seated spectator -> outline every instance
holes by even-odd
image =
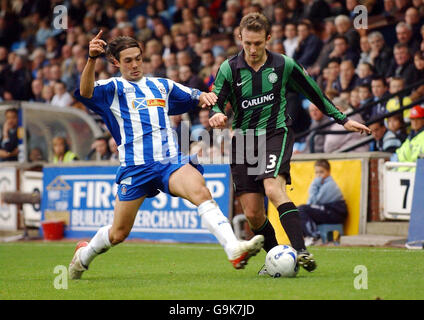
[[[290,22],[285,25],[284,30],[284,34],[285,38],[283,42],[285,51],[285,54],[290,57],[293,57],[296,49],[298,45],[299,40],[297,36],[296,24]]]
[[[360,103],[359,107],[361,108],[372,103],[373,102],[373,98],[370,85],[368,84],[362,84],[358,86],[358,91],[359,95]],[[366,122],[371,118],[372,108],[369,108],[362,111],[361,112],[362,119]]]
[[[42,150],[40,148],[36,147],[34,148],[32,148],[28,156],[28,161],[31,162],[45,161]]]
[[[45,102],[43,98],[42,97],[43,85],[43,81],[40,79],[34,79],[31,84],[32,92],[32,98],[28,101],[33,102]]]
[[[324,153],[338,152],[339,149],[346,147],[351,146],[359,142],[363,137],[360,133],[356,132],[352,132],[345,134],[325,134]],[[352,110],[347,102],[342,100],[339,98],[335,98],[334,103],[339,110],[345,114],[349,114]],[[326,130],[333,131],[341,131],[345,130],[343,126],[339,124],[335,123],[330,126],[326,128]],[[366,152],[370,149],[368,145],[358,147],[351,151],[353,152]],[[355,114],[349,117],[351,119],[362,123],[364,122],[360,114]]]
[[[411,84],[423,81],[424,77],[424,52],[422,51],[417,51],[414,56],[414,68],[415,72],[414,73],[415,77],[412,81],[411,79]],[[416,99],[412,99],[414,100],[418,99],[417,97]],[[417,89],[414,90],[418,90],[418,87]]]
[[[51,103],[51,101],[54,95],[54,90],[52,86],[48,85],[44,85],[42,91],[42,98],[45,103]]]
[[[356,51],[352,50],[349,46],[347,37],[343,35],[338,35],[334,38],[333,43],[334,47],[333,48],[324,64],[327,64],[330,59],[335,58],[339,58],[341,61],[346,60],[350,60],[352,61],[354,65],[356,65],[359,59],[359,57]]]
[[[70,150],[69,146],[65,138],[60,136],[56,136],[52,141],[53,145],[53,163],[59,163],[64,162],[62,163],[71,162],[77,160],[78,160],[78,156]]]
[[[154,77],[158,77],[165,78],[166,76],[166,69],[163,62],[162,57],[162,55],[158,54],[154,54],[149,58],[151,59],[151,63],[152,71]]]
[[[405,23],[411,27],[412,31],[412,36],[411,38],[416,40],[421,39],[420,30],[422,23],[422,17],[420,17],[420,13],[417,7],[411,6],[406,10],[405,15]],[[422,6],[422,3],[419,5]]]
[[[368,35],[368,38],[370,46],[370,55],[369,53],[370,62],[374,67],[375,73],[380,76],[385,76],[387,72],[388,67],[391,62],[393,54],[393,50],[386,44],[383,36],[380,32],[374,31]]]
[[[353,26],[351,19],[348,16],[344,15],[338,15],[335,19],[335,27],[338,35],[343,35],[347,38],[348,42],[350,48],[355,51],[359,51],[360,45],[359,46],[360,40],[360,36],[358,32]]]
[[[199,122],[201,126],[197,129],[192,131],[191,136],[194,141],[203,141],[209,146],[213,145],[213,130],[209,123],[209,109],[200,109],[198,116],[199,118]]]
[[[384,123],[384,120],[380,120],[380,121],[370,124],[369,127],[371,129],[371,133],[374,138],[370,145],[370,151],[377,151],[395,153],[396,149],[400,147],[402,143],[396,136],[392,131],[388,130]]]
[[[73,99],[70,93],[66,91],[66,87],[64,83],[61,81],[57,81],[55,85],[54,86],[54,91],[55,95],[53,97],[51,101],[51,104],[56,106],[59,107],[70,107],[73,101]]]
[[[317,82],[321,89],[325,92],[336,88],[337,84],[337,80],[340,74],[340,59],[338,58],[333,58],[328,61],[328,63],[326,66],[323,70],[322,74],[318,77]]]
[[[389,66],[388,67],[387,72],[385,76],[388,78],[393,77],[402,77],[408,84],[416,78],[414,65],[407,45],[398,43],[394,47],[394,56]]]
[[[18,110],[14,108],[10,108],[5,111],[5,121],[3,125],[1,138],[0,139],[0,161],[18,161],[18,138],[17,134],[18,126]]]
[[[306,19],[312,22],[314,29],[320,30],[323,22],[325,18],[329,17],[331,14],[331,9],[327,1],[323,0],[300,0],[303,4],[303,8],[301,16],[301,19]]]
[[[315,178],[309,188],[309,196],[306,204],[298,207],[299,214],[302,224],[303,233],[305,238],[309,237],[313,239],[305,239],[310,244],[315,241],[320,237],[319,233],[317,229],[317,225],[322,224],[343,224],[348,214],[347,204],[339,187],[332,177],[330,164],[326,159],[316,161],[314,166],[315,170]]]
[[[298,46],[295,51],[293,57],[295,60],[305,68],[312,66],[316,60],[319,54],[322,47],[322,42],[317,36],[312,33],[312,28],[309,22],[303,21],[299,23],[297,27],[299,42]]]
[[[386,104],[386,109],[389,113],[390,112],[397,110],[401,107],[407,106],[408,105],[412,103],[412,101],[410,97],[406,95],[405,95],[401,101],[399,96],[396,96],[388,100]],[[391,79],[389,86],[389,93],[391,94],[395,94],[399,92],[404,89],[405,85],[405,80],[399,77],[395,77]],[[403,114],[405,121],[409,122],[409,119],[410,109],[406,109]]]
[[[407,46],[409,52],[413,55],[418,49],[419,51],[419,43],[417,39],[413,37],[413,31],[412,27],[408,24],[402,21],[403,22],[399,22],[396,26],[396,36],[399,44],[403,44],[403,45]]]
[[[96,138],[91,147],[92,148],[87,156],[86,155],[86,160],[90,160],[92,158],[93,154],[97,154],[96,155],[94,160],[110,160],[112,154],[109,148],[108,138],[104,136],[101,136]]]
[[[350,60],[344,60],[340,65],[340,74],[337,80],[335,85],[335,89],[340,92],[345,90],[349,91],[353,90],[356,86],[358,79],[358,77],[355,72],[355,67],[352,61]]]
[[[366,84],[371,85],[371,80],[374,72],[373,67],[370,63],[366,62],[361,62],[363,63],[359,63],[357,69],[358,78],[357,83],[359,85]]]
[[[416,162],[420,155],[424,154],[424,109],[421,105],[417,105],[412,108],[410,113],[411,127],[411,132],[400,148],[396,149],[396,154],[398,162]],[[415,171],[415,167],[413,170],[409,169],[402,169],[402,171]]]
[[[315,134],[315,131],[311,131],[313,132],[309,133],[305,140],[305,149],[300,153],[312,153],[312,151],[315,153],[324,153],[324,147],[325,135],[319,134]],[[309,106],[309,113],[311,120],[311,124],[309,129],[313,129],[318,127],[328,121],[328,117],[321,112],[318,107],[311,103]],[[313,139],[313,150],[312,147],[312,137]]]
[[[371,48],[369,42],[368,36],[366,35],[362,35],[360,38],[360,57],[358,63],[358,64],[363,63],[372,63],[371,60],[370,56]]]
[[[406,125],[402,113],[399,113],[387,118],[387,126],[390,131],[394,133],[399,140],[403,143],[407,137],[408,135],[406,129]]]
[[[373,107],[371,111],[371,117],[376,117],[384,114],[387,112],[386,107],[386,103],[387,101],[380,101],[382,99],[386,98],[389,95],[387,83],[384,77],[378,76],[372,78],[371,83],[371,89],[373,96],[373,101],[375,102],[379,101],[381,102],[379,102],[375,105]]]

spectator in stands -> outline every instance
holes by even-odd
[[[110,159],[112,155],[109,145],[108,137],[104,136],[101,136],[96,138],[91,147],[90,153],[86,156],[86,160],[90,160],[92,158],[93,154],[97,154],[94,160],[98,159],[101,160],[110,160]]]
[[[393,54],[391,53],[393,52],[391,48],[385,44],[384,36],[378,31],[374,31],[368,35],[368,38],[370,46],[370,52],[369,56],[371,64],[374,66],[375,71],[377,75],[384,76],[386,75],[388,66],[391,62]]]
[[[364,138],[360,133],[354,132],[349,133],[340,135],[341,134],[328,134],[325,136],[324,149],[324,153],[328,153],[337,152],[342,148],[354,145]],[[336,97],[333,101],[337,108],[344,113],[348,114],[353,111],[349,106],[347,102]],[[326,128],[326,130],[335,131],[339,131],[344,130],[343,126],[336,123]],[[368,145],[358,147],[351,151],[353,152],[366,152],[370,149]],[[358,113],[353,115],[349,116],[350,119],[363,123],[362,117]]]
[[[344,60],[340,65],[340,74],[337,80],[335,85],[335,89],[340,92],[346,90],[350,91],[351,90],[356,87],[358,79],[358,77],[355,73],[355,67],[352,61],[350,60]]]
[[[299,42],[298,46],[295,51],[293,58],[300,64],[305,68],[312,66],[316,60],[319,54],[322,47],[322,42],[317,36],[312,33],[312,28],[310,23],[303,21],[297,25],[297,27]]]
[[[360,47],[359,42],[360,37],[359,34],[353,26],[352,22],[348,16],[344,15],[338,15],[335,19],[335,25],[338,35],[343,35],[347,38],[349,46],[353,51],[359,51]]]
[[[310,133],[309,133],[305,140],[305,148],[301,153],[320,153],[324,152],[324,145],[325,135],[320,134],[316,135],[314,130]],[[309,128],[311,130],[320,126],[328,121],[328,117],[321,112],[318,107],[311,103],[309,106],[309,113],[311,120],[311,124]],[[312,149],[312,142],[314,147]],[[313,139],[314,142],[310,141]]]
[[[308,73],[313,76],[318,76],[326,66],[325,64],[328,59],[329,54],[333,51],[334,43],[333,44],[334,39],[337,35],[334,22],[334,17],[329,18],[325,19],[324,29],[322,35],[321,33],[321,38],[323,42],[323,46],[318,57],[316,61],[312,67],[308,68]]]
[[[370,151],[375,151],[395,153],[396,149],[400,147],[402,143],[392,131],[388,130],[384,123],[384,120],[380,120],[369,125],[370,130],[371,128],[371,133],[374,139],[370,144]]]
[[[78,160],[78,156],[70,150],[69,146],[65,138],[61,136],[57,136],[52,140],[53,146],[53,163],[57,163],[64,162],[64,163],[73,161]]]
[[[1,132],[2,134],[0,140],[0,162],[5,161],[17,161],[18,151],[18,138],[17,134],[18,128],[18,110],[14,108],[10,108],[5,111],[5,121]]]
[[[395,1],[393,0],[384,0],[384,5],[383,16],[388,17],[394,17],[396,12],[396,8]]]
[[[302,7],[299,0],[288,0],[286,1],[285,1],[283,6],[284,6],[286,13],[286,20],[291,22],[296,23],[300,20],[300,17],[302,13]]]
[[[414,79],[413,83],[416,83],[423,80],[424,78],[424,51],[417,51],[414,56],[414,62],[416,78]],[[424,84],[422,84],[415,88],[414,87],[410,96],[412,100],[413,101],[414,101],[424,96]]]
[[[32,78],[27,63],[27,57],[19,55],[15,55],[12,62],[5,66],[0,73],[0,88],[3,88],[2,92],[0,92],[5,100],[29,100],[31,97],[31,86]],[[9,54],[10,57],[14,55]]]
[[[282,40],[276,39],[271,41],[269,50],[273,52],[280,53],[280,54],[284,54],[285,52],[284,45]]]
[[[349,48],[349,46],[348,41],[346,37],[342,35],[338,35],[334,38],[333,43],[334,47],[332,51],[330,53],[326,62],[325,60],[325,64],[327,64],[328,60],[334,58],[338,58],[342,60],[351,60],[352,62],[355,67],[359,59],[357,52]]]
[[[45,102],[43,98],[42,99],[43,81],[40,79],[34,79],[31,84],[32,92],[32,96],[30,100],[28,101],[33,102]]]
[[[402,113],[397,113],[399,114],[395,114],[392,116],[387,118],[387,126],[390,131],[394,133],[399,140],[403,143],[407,137],[408,135],[406,131],[406,125]]]
[[[29,163],[30,162],[45,161],[42,150],[38,147],[34,147],[34,149],[33,147],[29,153],[28,158]]]
[[[359,95],[360,103],[359,107],[361,108],[372,103],[373,101],[373,96],[371,91],[371,87],[369,84],[365,83],[358,86],[359,92],[358,90]],[[372,110],[373,109],[369,108],[364,110],[360,113],[362,117],[362,118],[366,123],[371,117]]]
[[[359,85],[363,84],[367,84],[370,85],[371,83],[372,77],[374,72],[373,67],[370,63],[364,62],[360,63],[359,62],[357,69],[358,78],[357,83]]]
[[[369,43],[369,40],[367,35],[362,35],[360,38],[360,57],[358,63],[358,64],[363,63],[368,63],[372,64],[372,62],[370,56],[371,51],[371,47]]]
[[[167,78],[168,78],[176,82],[180,82],[181,81],[179,77],[179,67],[177,66],[169,66],[167,69]]]
[[[420,40],[422,40],[420,32],[420,30],[422,23],[420,15],[418,8],[411,6],[406,10],[405,15],[405,23],[411,27],[412,31],[412,39]]]
[[[385,98],[389,95],[387,83],[384,77],[381,77],[377,76],[372,79],[371,84],[371,89],[373,96],[373,101],[375,102],[380,101],[376,104],[373,107],[371,111],[371,117],[375,117],[380,116],[386,113],[386,104],[387,100],[385,101],[381,101],[380,100]]]
[[[409,52],[413,55],[418,49],[419,51],[419,43],[417,39],[418,38],[413,38],[413,31],[412,26],[404,22],[399,22],[396,26],[396,35],[398,42],[399,43],[407,46],[409,50]]]
[[[391,63],[388,68],[386,75],[387,78],[394,77],[400,77],[404,79],[408,83],[409,83],[415,79],[415,70],[413,62],[407,45],[405,44],[397,43],[394,47],[394,56]]]
[[[165,67],[163,62],[162,55],[158,54],[153,54],[150,59],[151,61],[151,65],[153,72],[153,76],[156,77],[162,77],[162,78],[166,77],[166,67]]]
[[[347,204],[340,189],[334,180],[331,175],[331,168],[329,163],[326,159],[316,160],[314,167],[315,171],[315,178],[309,188],[309,196],[306,204],[298,207],[299,213],[302,223],[302,227],[305,238],[305,244],[308,243],[310,245],[320,237],[319,233],[317,229],[317,225],[322,224],[343,224],[348,214]]]
[[[42,91],[42,98],[45,103],[51,103],[52,99],[54,95],[54,88],[52,86],[48,85],[44,85]]]
[[[333,58],[331,59],[330,59],[326,67],[323,71],[321,76],[318,77],[317,82],[320,87],[324,92],[328,92],[330,90],[335,89],[337,85],[337,81],[340,74],[340,59],[338,58]]]
[[[396,154],[398,162],[416,162],[420,155],[424,154],[424,109],[421,105],[417,105],[412,108],[410,113],[411,127],[411,132],[400,148],[396,150]]]
[[[412,101],[410,97],[405,94],[401,100],[401,96],[396,96],[388,100],[386,104],[386,109],[389,113],[390,112],[397,110],[402,107],[406,106],[412,103]],[[390,82],[389,87],[389,93],[391,94],[395,94],[401,91],[405,88],[405,81],[403,78],[397,77],[393,77]],[[405,121],[409,122],[409,119],[410,109],[406,109],[403,114]]]
[[[215,61],[215,59],[212,50],[207,50],[201,53],[201,68],[199,72],[199,77],[204,80],[206,78],[211,74],[212,67]]]
[[[69,107],[73,104],[73,99],[70,93],[66,91],[66,87],[64,83],[61,81],[57,81],[54,86],[54,93],[55,93],[51,101],[51,104],[60,107]]]
[[[290,22],[285,25],[284,30],[284,34],[285,38],[283,44],[284,44],[285,54],[290,57],[293,57],[295,51],[298,45],[298,40],[299,42],[297,35],[296,24]]]
[[[322,25],[325,18],[329,17],[331,14],[331,10],[329,4],[324,0],[300,0],[303,4],[303,10],[301,15],[301,19],[306,19],[312,22],[314,29],[321,30]]]

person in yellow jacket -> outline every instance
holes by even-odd
[[[64,137],[59,137],[59,136],[54,138],[52,142],[53,144],[53,153],[54,151],[53,163],[59,163],[63,162],[64,163],[73,161],[78,159],[77,155],[70,150],[69,149],[68,145]]]
[[[407,138],[401,146],[396,151],[397,158],[399,162],[416,162],[419,156],[424,154],[424,107],[417,105],[412,108],[410,113],[411,127],[411,132]],[[415,168],[409,169],[401,169],[398,171],[415,171]]]

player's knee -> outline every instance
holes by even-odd
[[[199,188],[196,188],[193,192],[192,196],[194,204],[195,203],[201,203],[208,200],[211,200],[212,198],[211,194],[209,190],[206,186],[203,186]]]
[[[129,235],[129,231],[123,229],[120,229],[116,230],[111,230],[110,233],[110,241],[113,246],[118,244],[124,242],[125,240],[128,236]]]
[[[272,201],[280,196],[282,192],[278,187],[271,185],[272,186],[267,186],[265,189],[265,193],[268,198]]]

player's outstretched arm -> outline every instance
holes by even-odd
[[[105,52],[104,46],[106,46],[106,42],[100,39],[103,32],[101,29],[98,34],[90,41],[89,46],[89,57],[81,76],[80,87],[80,92],[81,96],[87,98],[91,98],[93,93],[94,88],[95,76],[95,65],[96,61],[95,57],[96,57]]]
[[[364,133],[371,134],[371,129],[366,126],[356,121],[352,120],[349,119],[344,125],[345,129],[350,131]]]

